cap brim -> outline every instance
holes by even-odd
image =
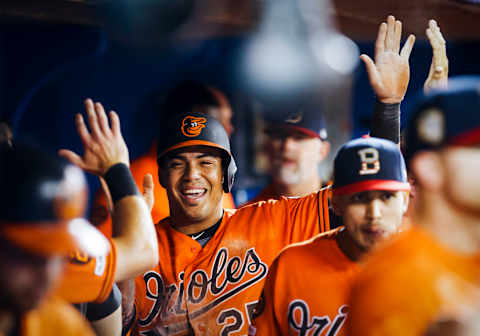
[[[230,152],[225,148],[213,142],[202,140],[189,140],[187,141],[181,142],[170,147],[166,149],[158,155],[159,158],[169,152],[178,149],[186,147],[199,146],[205,146],[217,148],[221,149],[225,151],[230,154]]]
[[[311,130],[306,128],[285,123],[280,123],[282,124],[273,124],[266,127],[265,130],[267,132],[277,129],[288,129],[300,132],[306,135],[311,137],[315,137],[323,140],[321,136],[317,133]]]
[[[105,255],[109,252],[110,245],[105,236],[86,220],[81,218],[77,218],[69,221],[53,223],[50,225],[42,225],[37,223],[13,224],[12,225],[4,224],[1,233],[4,238],[15,245],[26,250],[36,254],[48,256],[53,255],[69,255],[74,252],[79,250],[93,257]]]
[[[448,140],[447,143],[448,145],[461,146],[470,146],[480,144],[480,127],[478,127],[471,130],[462,133]]]
[[[365,191],[374,190],[402,191],[410,191],[411,188],[409,182],[404,182],[388,180],[370,180],[366,181],[362,181],[344,186],[343,187],[333,188],[333,194],[336,195],[352,194]]]

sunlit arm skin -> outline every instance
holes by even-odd
[[[120,305],[113,313],[99,320],[91,322],[91,325],[95,331],[97,336],[110,336],[121,335],[122,329],[122,310]]]

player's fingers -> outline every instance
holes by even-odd
[[[395,23],[394,42],[394,50],[393,48],[394,53],[398,54],[400,49],[401,36],[402,32],[402,22],[397,20]]]
[[[143,180],[143,196],[146,202],[148,207],[151,210],[153,208],[154,198],[154,187],[153,178],[151,174],[145,174]]]
[[[432,19],[432,20],[429,21],[429,27],[431,30],[435,38],[440,42],[443,40],[443,37],[440,31],[440,29],[436,21]]]
[[[144,175],[143,181],[143,185],[144,193],[152,191],[154,187],[152,174],[148,173]]]
[[[390,15],[389,15],[387,19],[387,29],[385,43],[385,50],[388,51],[393,51],[394,49],[395,29],[395,20],[394,16]]]
[[[94,104],[92,100],[93,99],[88,98],[86,99],[85,99],[84,103],[86,112],[88,113],[90,111],[94,111]]]
[[[408,59],[410,55],[414,45],[415,41],[415,37],[412,33],[407,39],[400,53],[401,56],[407,59]]]
[[[436,22],[435,23],[435,29],[433,31],[435,35],[439,42],[440,43],[445,44],[446,42],[440,30],[440,27],[438,26]]]
[[[64,158],[73,164],[83,169],[84,169],[84,166],[83,159],[78,155],[72,151],[70,150],[62,149],[58,151],[58,155]]]
[[[116,136],[121,136],[121,131],[120,120],[118,114],[114,111],[110,111],[109,117],[110,115],[110,121],[112,133]]]
[[[434,56],[435,56],[437,52],[439,47],[439,43],[438,39],[435,35],[431,28],[427,28],[426,33],[428,39],[431,46],[432,47]]]
[[[434,40],[434,36],[432,31],[431,28],[427,28],[426,31],[426,35],[431,44],[433,45]]]
[[[444,69],[440,66],[436,66],[438,67],[435,67],[434,71],[433,76],[435,79],[439,79],[443,77],[444,75]]]
[[[375,43],[375,58],[376,60],[378,55],[384,52],[385,48],[385,40],[387,28],[387,24],[383,21],[379,27],[379,29],[376,42]]]
[[[100,138],[101,136],[101,132],[98,123],[97,115],[96,114],[95,107],[90,99],[88,99],[85,103],[87,115],[88,122],[91,132],[92,137],[96,139]]]
[[[379,84],[379,82],[378,73],[375,65],[373,61],[368,55],[363,54],[359,57],[364,63],[366,68],[370,83],[371,83],[373,87],[375,84]]]
[[[111,133],[107,117],[104,109],[101,103],[97,102],[96,104],[95,102],[95,109],[100,129],[103,133],[104,134],[109,134]]]
[[[91,136],[84,122],[83,116],[79,113],[77,113],[75,117],[75,123],[77,131],[84,146],[89,146],[89,145],[91,141]]]

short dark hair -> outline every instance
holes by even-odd
[[[220,103],[214,94],[208,86],[201,83],[189,80],[187,80],[180,83],[168,92],[162,110],[164,116],[168,116],[177,115],[190,112],[203,112],[197,110],[206,107],[219,107]]]

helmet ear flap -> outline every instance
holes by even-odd
[[[224,169],[223,186],[223,189],[225,193],[229,193],[230,192],[233,185],[234,181],[235,174],[237,170],[237,166],[233,158],[229,153],[226,161],[223,162],[228,162],[228,166]]]

